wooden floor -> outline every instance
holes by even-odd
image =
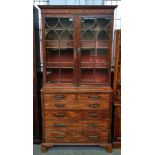
[[[121,150],[119,149],[113,149],[113,152],[112,153],[108,153],[102,148],[98,146],[54,146],[53,148],[49,149],[50,150],[46,153],[41,153],[40,149],[40,145],[34,145],[33,148],[33,155],[121,155]]]

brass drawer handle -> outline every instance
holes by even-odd
[[[87,97],[90,99],[99,99],[100,97],[101,96],[93,95],[88,95]]]
[[[60,139],[64,139],[65,136],[55,136],[55,138]]]
[[[88,138],[92,140],[95,140],[99,137],[97,136],[93,135],[95,136],[88,136]]]
[[[63,113],[59,113],[54,115],[57,117],[64,117],[64,114]]]
[[[56,95],[53,97],[57,100],[60,100],[65,98],[65,96],[63,95]]]
[[[93,108],[97,108],[101,105],[97,104],[91,104],[87,106],[89,106],[89,107]]]
[[[58,108],[62,108],[66,105],[62,104],[56,104],[54,105]]]
[[[57,127],[62,127],[66,126],[62,123],[58,123],[54,125]]]
[[[91,117],[97,117],[98,115],[99,114],[91,113],[88,115]]]
[[[87,126],[91,127],[95,127],[98,126],[94,123],[92,123]]]

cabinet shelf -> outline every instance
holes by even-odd
[[[86,69],[108,69],[108,67],[81,67],[79,68]]]
[[[88,31],[86,30],[95,31],[108,31],[107,28],[81,28],[81,31]]]
[[[47,81],[50,81],[54,83],[60,83],[67,82],[65,83],[70,82],[74,82],[74,77],[73,72],[74,74],[73,68],[65,68],[67,67],[63,68],[55,68],[51,67],[53,68],[46,68],[46,69],[48,72],[47,77]]]
[[[60,49],[58,48],[63,49],[75,49],[72,47],[58,47],[60,46],[55,47],[57,46],[53,47],[52,46],[48,47],[46,45],[46,49],[57,49],[55,48]]]
[[[66,68],[67,69],[71,68],[72,69],[75,67],[59,67],[61,66],[54,67],[50,67],[46,66],[47,69],[51,69],[58,68],[62,69],[60,68],[65,69]]]
[[[61,40],[45,40],[46,44],[46,49],[48,47],[61,48],[61,47],[64,48],[64,47],[67,48],[73,48],[74,46],[74,41],[72,40],[63,40],[59,39]]]
[[[73,31],[75,29],[73,28],[45,28],[46,31],[54,30],[57,31],[63,31],[68,30]]]
[[[102,46],[98,47],[100,46],[96,47],[90,47],[86,46],[88,47],[81,47],[81,49],[109,49],[109,46]]]

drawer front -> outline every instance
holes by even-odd
[[[110,94],[94,93],[86,93],[82,94],[79,94],[78,97],[79,100],[94,100],[92,101],[100,100],[104,101],[105,100],[110,100]]]
[[[74,94],[44,94],[44,100],[47,101],[51,100],[56,101],[60,101],[71,100],[75,100],[75,96],[77,95]]]
[[[47,120],[60,120],[58,121],[65,120],[71,120],[69,121],[77,120],[81,121],[86,120],[102,120],[107,119],[109,118],[109,114],[103,111],[99,110],[89,110],[81,111],[79,110],[75,111],[69,111],[65,110],[67,111],[61,110],[57,110],[53,111],[44,111],[44,119]]]
[[[61,130],[66,131],[70,130],[74,130],[76,131],[84,129],[87,130],[97,129],[101,129],[105,131],[108,131],[110,127],[110,120],[96,121],[69,121],[61,120],[63,121],[56,120],[52,120],[54,121],[45,121],[45,131],[59,130],[59,131]]]
[[[54,109],[56,110],[60,109],[77,110],[75,109],[79,110],[77,109],[89,110],[94,109],[94,110],[98,109],[102,110],[106,110],[108,111],[110,107],[110,105],[109,101],[88,101],[82,100],[84,101],[77,101],[63,102],[47,101],[44,102],[44,109],[47,110]]]
[[[107,142],[108,140],[108,134],[109,136],[108,132],[106,132],[99,130],[95,130],[91,131],[91,129],[89,132],[84,130],[76,132],[74,131],[58,131],[54,130],[56,131],[50,131],[45,133],[45,141],[51,143],[94,143]]]

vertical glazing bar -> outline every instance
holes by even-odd
[[[75,86],[77,86],[78,82],[78,42],[77,33],[78,35],[77,30],[77,21],[78,23],[77,19],[77,15],[75,15],[74,18],[73,22],[74,21],[73,25],[74,24],[73,30],[74,32],[74,78]]]
[[[77,30],[76,28],[77,40],[77,63],[78,61],[77,65],[77,69],[78,67],[77,72],[78,72],[77,74],[78,76],[77,77],[77,81],[78,87],[80,85],[81,77],[81,62],[80,64],[81,60],[81,20],[82,16],[81,18],[78,14],[77,17],[77,25],[76,26]]]
[[[60,52],[61,48],[60,43],[61,39],[60,41],[61,37],[60,36],[61,36],[60,34],[59,38],[59,68],[60,66],[59,71],[59,78],[58,83],[60,83],[61,70],[60,55]],[[60,20],[60,18],[58,18],[58,23]]]
[[[42,29],[43,31],[44,30],[43,32],[42,30],[42,51],[43,63],[43,84],[47,83],[46,82],[46,75],[47,77],[46,70],[46,62],[45,64],[46,60],[46,50],[45,43],[46,45],[46,41],[45,37],[46,39],[45,34],[45,24],[44,22],[45,18],[44,20],[45,16],[43,14],[42,16],[42,20],[41,18],[42,22]]]
[[[110,19],[110,28],[109,26],[110,32],[109,30],[110,34],[109,32],[110,36],[110,37],[109,41],[110,45],[109,51],[110,49],[109,56],[109,65],[108,72],[109,70],[108,79],[109,80],[108,83],[111,83],[111,71],[112,57],[112,49],[113,35],[113,26],[114,18],[114,14],[113,14]],[[114,13],[114,12],[113,11],[113,13]]]
[[[97,44],[98,40],[97,37],[98,39],[97,34],[95,30],[95,47],[94,60],[94,66],[93,79],[94,77],[93,81],[95,84],[95,79],[96,69],[96,65],[95,61],[97,57]],[[95,24],[97,22],[97,18],[95,17],[96,18],[95,21],[96,19]]]
[[[60,66],[59,71],[59,81],[58,81],[60,84],[60,79],[61,69],[60,56],[60,37],[59,40],[59,68]]]

